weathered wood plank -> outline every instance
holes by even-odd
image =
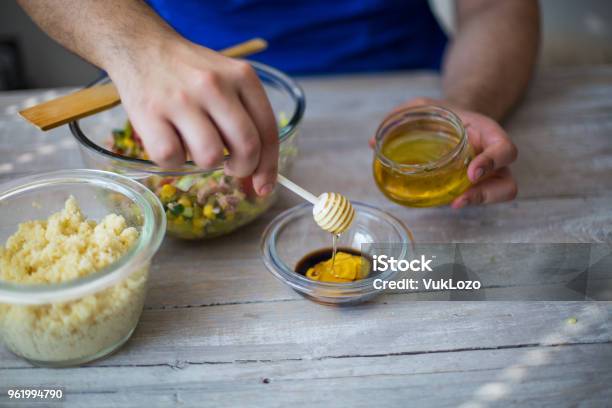
[[[387,295],[373,302],[349,308],[332,308],[315,304],[306,300],[230,305],[212,307],[145,310],[140,325],[133,338],[121,352],[96,364],[100,365],[163,364],[184,361],[216,363],[243,360],[305,359],[354,355],[378,355],[384,347],[384,353],[415,353],[480,348],[513,347],[527,345],[596,342],[608,342],[612,340],[612,303],[550,302],[495,302],[491,303],[465,302],[416,302],[403,295]],[[5,351],[0,351],[0,367],[23,367],[28,365]],[[574,316],[579,322],[574,325],[567,324],[566,319]]]
[[[58,372],[46,369],[10,370],[12,386],[26,387],[34,383],[41,384],[58,383],[65,388],[65,406],[136,407],[166,407],[171,405],[228,407],[243,406],[281,407],[320,404],[331,406],[371,407],[374,401],[384,402],[385,406],[465,406],[481,404],[488,406],[605,406],[612,398],[612,388],[606,385],[612,381],[612,374],[607,363],[612,360],[612,344],[593,344],[567,346],[533,347],[410,355],[387,355],[383,346],[376,357],[336,358],[219,364],[193,364],[116,367],[97,367],[61,370],[62,381],[53,380]],[[8,402],[4,393],[0,398],[0,405]]]

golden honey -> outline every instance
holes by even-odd
[[[430,207],[448,204],[470,187],[470,182],[467,176],[467,167],[473,156],[473,152],[467,140],[467,135],[460,119],[454,114],[446,109],[434,106],[424,106],[403,110],[389,117],[382,123],[377,132],[375,154],[373,168],[375,182],[384,195],[393,201],[409,207]]]

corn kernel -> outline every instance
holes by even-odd
[[[192,203],[190,199],[187,196],[183,195],[178,201],[178,203],[183,205],[185,208],[192,207]]]
[[[165,184],[162,188],[160,194],[160,198],[163,200],[169,200],[173,198],[176,193],[176,189],[173,185],[169,184]]]
[[[203,215],[208,219],[214,219],[216,216],[213,206],[211,204],[207,204],[203,209]]]

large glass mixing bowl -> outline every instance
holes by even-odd
[[[225,175],[222,167],[211,171],[204,171],[191,162],[187,162],[180,168],[171,171],[161,168],[151,161],[117,154],[112,150],[113,132],[122,132],[127,119],[126,111],[120,105],[112,109],[71,123],[70,128],[79,145],[83,159],[88,167],[117,172],[142,182],[162,200],[167,217],[167,231],[170,235],[186,239],[212,238],[229,233],[255,219],[273,204],[277,196],[275,192],[266,197],[258,197],[253,190],[249,179],[239,179]],[[297,154],[298,129],[305,109],[305,100],[303,92],[297,83],[280,71],[259,63],[251,62],[265,89],[278,121],[280,146],[279,171],[288,175]],[[95,84],[107,83],[109,79],[105,78]]]

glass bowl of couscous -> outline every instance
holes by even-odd
[[[151,260],[163,240],[166,222],[163,207],[155,195],[139,183],[114,173],[91,170],[70,170],[30,176],[0,185],[0,340],[8,350],[37,366],[57,367],[79,365],[107,355],[117,349],[129,339],[139,320],[143,308]]]
[[[142,143],[141,137],[132,127],[123,108],[119,106],[110,110],[71,123],[70,128],[79,145],[83,159],[88,167],[116,172],[140,181],[158,196],[162,203],[167,217],[167,231],[169,235],[184,239],[198,239],[213,238],[230,233],[253,220],[266,211],[277,199],[276,192],[261,198],[253,190],[250,178],[242,179],[225,175],[222,167],[211,171],[204,171],[188,160],[181,168],[170,171],[161,168],[150,161]],[[297,155],[297,141],[301,122],[305,108],[305,97],[298,84],[280,71],[259,63],[251,62],[264,87],[277,119],[280,146],[279,171],[288,174]],[[109,79],[103,79],[96,84],[106,83]]]

